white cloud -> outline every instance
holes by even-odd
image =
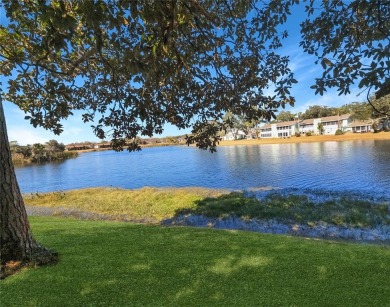
[[[28,129],[24,128],[16,128],[11,126],[8,130],[8,139],[11,141],[17,141],[20,145],[24,145],[38,143],[44,143],[48,141],[53,138],[47,137],[42,133],[32,128]]]

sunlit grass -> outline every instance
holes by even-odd
[[[31,217],[31,222],[35,235],[41,243],[57,250],[61,256],[58,265],[25,270],[0,282],[1,306],[276,306],[386,306],[390,301],[390,248],[383,246],[344,243],[235,231],[227,231],[178,227],[166,227],[116,222],[84,221],[51,217]]]
[[[97,188],[40,194],[30,194],[24,196],[26,204],[37,206],[44,206],[54,208],[61,208],[76,209],[88,212],[102,214],[107,214],[114,218],[122,219],[145,220],[152,222],[158,222],[162,220],[173,216],[177,210],[195,207],[197,201],[207,197],[216,197],[227,192],[220,190],[215,190],[199,188],[166,188],[162,189],[145,187],[137,190],[130,190],[111,188]]]
[[[323,222],[335,225],[345,225],[351,227],[375,227],[379,225],[390,225],[390,206],[389,202],[376,203],[360,200],[343,198],[338,200],[328,200],[321,203],[313,203],[304,195],[292,195],[284,196],[276,194],[271,194],[261,200],[251,197],[247,197],[244,193],[198,188],[144,188],[136,190],[129,190],[109,188],[96,188],[53,193],[25,195],[25,200],[28,205],[55,208],[57,215],[61,216],[64,208],[90,213],[108,215],[110,219],[152,222],[158,223],[165,219],[171,218],[179,214],[189,214],[223,218],[234,216],[244,219],[261,219],[266,220],[275,219],[281,222],[296,222],[311,225]]]

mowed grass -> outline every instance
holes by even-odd
[[[195,306],[387,306],[390,302],[390,248],[385,246],[357,244],[253,233],[249,232],[189,228],[100,221],[84,221],[54,217],[31,217],[30,221],[36,237],[41,243],[58,251],[61,259],[57,265],[24,270],[0,282],[1,306]]]

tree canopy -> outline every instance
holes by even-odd
[[[6,99],[13,102],[27,113],[26,117],[35,126],[39,125],[58,133],[62,131],[61,121],[77,110],[84,110],[83,121],[92,123],[95,134],[101,138],[110,138],[116,148],[121,149],[126,139],[135,140],[129,149],[139,149],[135,137],[162,134],[166,122],[181,128],[192,128],[193,134],[187,139],[187,143],[195,143],[202,148],[214,148],[218,140],[218,132],[229,125],[222,120],[227,111],[243,116],[250,122],[261,118],[271,119],[278,107],[295,103],[289,91],[296,81],[288,66],[289,58],[278,51],[282,46],[282,40],[289,34],[279,27],[286,22],[292,6],[298,4],[299,0],[269,1],[239,0],[106,1],[96,0],[13,1],[7,0],[1,2],[9,22],[0,27],[0,73],[8,77],[8,85],[4,95]],[[320,95],[330,87],[336,87],[341,94],[350,92],[350,88],[357,80],[361,89],[383,90],[389,79],[390,27],[389,4],[385,1],[324,1],[304,0],[308,17],[301,25],[302,40],[301,45],[306,52],[316,56],[324,71],[313,87]],[[264,94],[271,88],[275,90],[273,95]]]
[[[316,63],[320,63],[323,68],[322,78],[316,78],[316,82],[312,87],[318,93],[322,94],[328,88],[335,87],[340,94],[350,93],[351,86],[358,82],[358,87],[363,90],[367,90],[367,97],[369,97],[371,89],[379,91],[379,98],[389,93],[390,83],[390,2],[385,0],[371,1],[344,1],[340,0],[330,1],[320,1],[310,0],[306,6],[308,17],[301,25],[302,40],[301,45],[307,53],[315,55],[317,59]]]
[[[84,121],[94,123],[93,130],[99,138],[110,137],[115,147],[122,148],[125,139],[135,140],[137,135],[148,136],[162,133],[164,124],[169,123],[181,128],[193,127],[193,135],[188,138],[188,143],[196,142],[200,148],[213,148],[218,140],[217,134],[225,125],[222,120],[224,113],[230,111],[238,115],[243,114],[251,119],[270,118],[280,105],[294,104],[294,98],[289,95],[289,88],[296,82],[288,66],[288,57],[278,54],[276,50],[281,47],[277,26],[286,20],[290,3],[276,2],[270,6],[247,0],[231,1],[153,1],[149,0],[129,1],[55,1],[2,1],[10,24],[0,27],[0,45],[1,73],[9,77],[8,87],[5,98],[13,102],[26,112],[28,118],[34,126],[40,125],[57,133],[62,131],[60,120],[68,117],[75,110],[85,110]],[[270,96],[263,93],[271,86],[275,88],[275,95]],[[130,149],[139,149],[135,141]]]
[[[289,111],[280,111],[276,117],[276,121],[282,122],[293,121],[295,117],[295,115]]]

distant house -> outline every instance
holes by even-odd
[[[93,148],[93,144],[89,143],[73,143],[65,146],[65,150],[69,151],[76,150],[84,150]]]
[[[354,133],[362,133],[374,131],[372,125],[374,124],[370,121],[356,121],[351,123],[348,126],[348,130],[353,132]]]
[[[299,120],[285,122],[275,123],[269,123],[260,128],[261,134],[260,133],[261,138],[266,138],[289,137],[294,135],[298,132],[305,134],[309,132],[316,134],[319,134],[318,127],[318,123],[323,123],[324,131],[325,134],[334,134],[339,129],[344,131],[348,131],[348,125],[351,123],[350,114],[345,114],[343,115],[332,116],[326,117],[309,119],[298,121]]]
[[[343,130],[341,131],[346,131],[348,130],[348,126],[351,122],[351,115],[349,114],[342,114],[344,115],[339,115],[324,117],[320,118],[320,121],[323,125],[324,130],[324,134],[330,134],[334,135],[338,129]],[[314,128],[318,131],[318,130],[317,127]]]
[[[318,124],[320,121],[319,117],[314,119],[306,119],[300,122],[299,125],[299,132],[303,134],[305,134],[309,132],[311,133],[318,134]]]
[[[111,148],[112,146],[113,145],[109,142],[100,142],[102,143],[98,143],[94,145],[95,150],[96,149],[101,148]]]
[[[287,122],[281,122],[276,124],[277,137],[289,137],[295,135],[296,131],[297,133],[298,131],[299,124],[298,121],[289,121]]]
[[[260,128],[260,137],[263,138],[274,138],[289,137],[293,135],[297,132],[298,132],[298,121],[289,121],[287,122],[283,122],[277,123],[267,124]]]
[[[246,133],[244,131],[237,129],[232,129],[228,131],[224,137],[223,135],[223,140],[228,140],[228,141],[241,139],[245,139],[246,137]]]
[[[274,137],[272,133],[272,124],[266,124],[260,128],[260,137],[263,138],[270,138]],[[276,129],[276,126],[275,127]]]

